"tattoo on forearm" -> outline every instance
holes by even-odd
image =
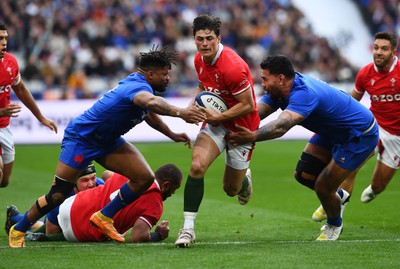
[[[292,114],[286,111],[283,111],[276,120],[272,121],[269,123],[260,128],[257,133],[257,141],[268,140],[280,137],[283,135],[294,126],[300,123],[303,119],[301,118],[294,118]]]
[[[171,106],[165,101],[161,98],[157,98],[150,104],[149,104],[148,108],[152,111],[158,114],[163,115],[170,115],[171,111]]]

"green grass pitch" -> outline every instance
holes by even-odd
[[[27,247],[23,249],[10,249],[4,229],[0,233],[0,268],[97,268],[290,268],[400,268],[400,230],[399,213],[400,189],[399,174],[396,174],[386,190],[369,204],[361,204],[360,199],[361,192],[369,183],[375,163],[375,157],[367,162],[358,175],[351,201],[344,212],[344,231],[337,242],[316,242],[315,240],[322,224],[313,222],[310,217],[319,204],[316,194],[297,183],[293,177],[293,171],[306,141],[276,140],[257,144],[251,163],[254,189],[254,196],[246,206],[239,205],[236,198],[227,197],[222,189],[222,180],[224,161],[224,156],[220,156],[210,168],[206,176],[205,194],[196,222],[197,243],[186,249],[175,249],[174,244],[179,228],[183,225],[183,186],[165,202],[164,214],[162,218],[170,221],[170,237],[161,243],[151,244],[120,244],[112,242],[105,243],[27,242]],[[4,225],[7,205],[14,204],[22,211],[27,210],[37,198],[47,192],[53,177],[59,151],[59,145],[17,145],[15,165],[10,185],[5,189],[0,189],[0,222]],[[136,145],[142,152],[153,169],[164,163],[171,162],[176,164],[183,170],[185,181],[190,167],[191,150],[186,148],[182,144],[170,143],[141,143]],[[105,169],[97,166],[99,174]]]

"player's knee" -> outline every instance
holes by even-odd
[[[50,200],[51,199],[53,205],[56,206],[58,206],[65,201],[66,197],[64,194],[60,193],[53,193],[50,197],[50,195],[47,196],[46,194],[46,198],[49,197],[50,199],[47,200]]]
[[[53,184],[48,194],[39,198],[36,203],[38,211],[43,215],[47,214],[50,211],[61,204],[66,198],[72,192],[75,185],[75,184],[62,179],[56,176]]]
[[[319,159],[312,155],[307,153],[303,152],[297,164],[296,169],[294,175],[295,179],[301,184],[309,188],[314,190],[315,188],[316,179],[324,168],[325,168],[326,164]]]
[[[199,178],[204,177],[206,170],[205,166],[198,160],[193,159],[192,162],[190,171],[190,175],[195,176],[193,177]]]

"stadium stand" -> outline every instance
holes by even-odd
[[[324,74],[323,79],[329,82],[353,82],[357,69],[345,60],[336,48],[332,47],[326,39],[316,36],[300,11],[293,6],[290,0],[248,0],[216,1],[212,0],[194,1],[189,0],[173,1],[151,0],[126,1],[118,0],[55,0],[51,1],[39,0],[2,0],[0,6],[0,20],[5,21],[9,28],[10,38],[7,49],[17,55],[23,77],[36,99],[62,99],[95,98],[111,87],[121,78],[135,70],[135,61],[139,51],[147,50],[154,44],[173,47],[180,52],[180,61],[172,75],[168,97],[191,96],[197,83],[196,75],[192,64],[195,48],[192,38],[191,24],[194,17],[202,13],[210,13],[221,18],[224,24],[223,43],[233,47],[248,62],[257,85],[259,60],[267,54],[283,53],[292,58],[298,70],[307,73]],[[364,10],[365,18],[371,17],[371,32],[388,29],[390,20],[392,29],[399,29],[398,11],[399,1],[360,0],[357,5]],[[383,2],[384,15],[378,14],[377,7],[382,7]],[[341,75],[341,68],[349,70],[346,76]]]

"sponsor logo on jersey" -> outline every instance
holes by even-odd
[[[371,101],[378,102],[387,102],[400,101],[400,93],[396,94],[393,94],[395,95],[389,94],[375,95],[371,95]]]
[[[12,87],[11,86],[9,83],[8,85],[2,86],[0,86],[0,93],[6,93],[11,92]]]
[[[225,90],[222,90],[222,91],[218,89],[211,87],[206,87],[206,91],[208,91],[214,93],[218,95],[224,94],[228,95],[230,94],[229,91]]]

